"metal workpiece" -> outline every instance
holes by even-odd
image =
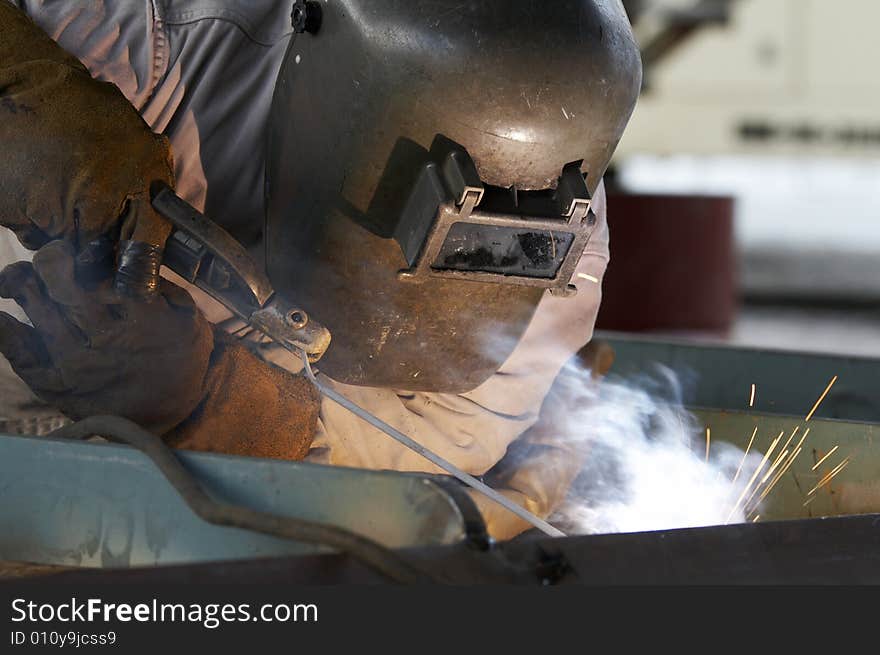
[[[318,361],[329,346],[331,338],[329,331],[303,309],[275,291],[269,279],[243,247],[224,230],[178,196],[168,187],[163,185],[153,190],[152,206],[175,226],[166,244],[162,263],[189,282],[194,284],[220,302],[237,316],[282,345],[305,351],[313,362]]]
[[[0,559],[70,566],[115,568],[243,559],[316,552],[317,546],[241,529],[212,525],[195,514],[148,456],[132,448],[113,444],[68,441],[45,437],[1,436],[0,441],[0,493],[5,501],[0,506]],[[284,461],[176,451],[179,461],[211,498],[260,512],[341,527],[391,549],[462,542],[485,543],[485,528],[470,497],[433,476],[358,470]]]
[[[409,549],[406,555],[425,570],[442,572],[446,580],[455,584],[586,585],[721,585],[880,584],[880,514],[814,520],[804,520],[560,538],[521,538],[482,552],[462,545],[437,546]],[[383,583],[388,581],[346,555],[331,553],[212,564],[102,571],[69,571],[54,574],[53,581],[82,584],[91,582],[138,583],[148,582],[203,583],[212,581],[281,584],[302,584]]]
[[[751,452],[763,455],[777,435],[783,435],[780,445],[788,448],[790,456],[799,444],[802,450],[763,499],[764,487],[751,504],[751,519],[778,520],[880,512],[880,424],[880,396],[875,383],[880,375],[880,360],[876,359],[685,342],[604,332],[596,334],[614,347],[615,359],[609,382],[640,385],[646,377],[671,381],[676,401],[694,414],[701,430],[710,429],[712,449],[725,442],[746,451],[751,441]],[[845,467],[814,491],[817,486],[843,462]],[[662,368],[673,373],[671,378]]]
[[[772,459],[783,452],[783,444],[791,455],[798,446],[802,451],[784,471],[779,467],[780,478],[771,486],[765,483],[748,506],[750,510],[748,520],[758,517],[763,521],[806,519],[820,517],[880,513],[880,481],[877,474],[880,469],[880,425],[870,423],[816,419],[804,421],[805,416],[789,416],[750,411],[693,410],[701,427],[711,429],[711,441],[716,449],[723,443],[732,444],[744,452],[748,447],[754,432],[755,437],[749,451],[761,457],[779,434],[784,435]],[[819,485],[844,460],[847,464],[826,483]]]
[[[837,380],[815,413],[815,418],[827,418],[880,423],[880,389],[875,382],[880,376],[880,359],[755,348],[655,338],[599,331],[596,336],[605,340],[615,349],[615,361],[612,374],[626,380],[656,374],[660,365],[674,371],[680,385],[681,401],[687,406],[697,408],[739,410],[748,409],[751,384],[757,388],[753,410],[758,412],[804,417],[830,380],[837,375]]]
[[[520,338],[546,288],[559,285],[569,269],[550,269],[540,279],[504,269],[464,272],[424,256],[415,276],[406,274],[423,252],[440,205],[423,202],[424,212],[414,216],[405,209],[426,167],[434,166],[437,179],[451,180],[443,170],[451,153],[466,152],[471,161],[440,218],[452,222],[460,244],[473,243],[474,231],[454,216],[473,202],[471,216],[478,223],[492,215],[513,220],[556,218],[573,208],[534,216],[528,203],[556,195],[560,201],[570,190],[558,181],[565,168],[573,164],[593,195],[635,105],[640,83],[639,50],[618,0],[526,0],[460,3],[446,0],[426,4],[400,0],[345,0],[323,4],[320,32],[295,34],[278,76],[268,127],[266,244],[267,268],[275,287],[295,298],[338,337],[322,361],[322,371],[342,383],[458,393],[475,388],[497,370]],[[580,255],[561,233],[545,245]],[[463,263],[474,270],[479,259],[474,248]],[[451,243],[450,262],[461,260]]]
[[[683,585],[706,584],[880,584],[880,514],[822,519],[724,525],[651,532],[598,535],[532,543],[512,543],[504,547],[505,556],[513,559],[537,561],[542,549],[544,559],[553,556],[566,566],[556,582],[563,584],[678,584]]]
[[[82,440],[98,435],[111,441],[133,447],[147,456],[192,512],[201,519],[213,525],[243,529],[274,537],[278,537],[320,547],[328,547],[348,553],[374,570],[396,582],[407,583],[430,581],[431,577],[422,572],[392,550],[371,539],[339,526],[312,520],[258,511],[239,504],[216,500],[207,493],[197,479],[185,468],[175,452],[158,437],[125,418],[114,416],[92,416],[59,429],[52,436],[65,439]]]

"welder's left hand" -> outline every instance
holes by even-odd
[[[496,541],[506,541],[533,527],[530,523],[514,514],[509,510],[483,494],[473,490],[469,490],[469,494],[480,512],[489,535]],[[543,513],[537,505],[521,492],[513,489],[497,489],[499,493],[514,503],[528,510],[534,514]]]
[[[0,311],[0,351],[36,395],[74,419],[97,414],[122,415],[161,435],[189,417],[204,396],[204,383],[213,346],[212,328],[186,291],[164,280],[158,294],[150,302],[121,295],[113,290],[109,269],[101,281],[89,284],[78,279],[73,245],[61,240],[49,243],[34,254],[33,263],[17,262],[0,272],[0,296],[14,299],[30,317],[33,328]]]
[[[567,422],[572,403],[592,402],[596,397],[589,387],[596,389],[612,366],[615,356],[613,348],[605,341],[594,339],[578,353],[560,373],[542,405],[538,421],[523,435],[511,445],[506,456],[485,475],[485,481],[508,499],[545,520],[560,506],[589,453],[589,440],[573,439]],[[532,528],[531,524],[482,494],[471,490],[471,496],[481,513],[489,534],[498,541],[511,539]]]

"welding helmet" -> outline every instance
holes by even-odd
[[[498,370],[524,332],[543,293],[572,294],[571,276],[596,223],[589,204],[635,105],[642,78],[639,51],[620,0],[330,0],[326,2],[296,2],[293,17],[296,29],[279,74],[268,127],[266,257],[270,280],[329,328],[334,338],[319,367],[332,378],[347,384],[461,393],[474,388]]]

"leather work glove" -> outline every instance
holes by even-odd
[[[14,299],[30,317],[33,327],[22,324],[8,314],[0,313],[0,351],[37,396],[72,418],[109,414],[130,418],[176,447],[236,454],[301,459],[312,441],[317,420],[318,394],[308,381],[270,366],[228,337],[216,335],[187,292],[164,279],[156,296],[148,301],[118,293],[110,282],[109,267],[103,281],[83,285],[78,280],[73,246],[65,241],[53,241],[35,253],[33,263],[17,262],[0,271],[0,296]]]
[[[100,237],[108,235],[112,241],[143,243],[134,250],[143,261],[132,262],[130,257],[120,265],[131,268],[135,277],[147,275],[154,286],[157,281],[158,263],[171,226],[151,208],[149,190],[155,180],[173,186],[171,151],[167,138],[154,133],[115,85],[95,80],[78,60],[66,52],[19,10],[6,2],[0,2],[0,141],[3,145],[3,163],[0,172],[0,224],[13,230],[24,247],[35,250],[54,238],[71,240],[80,252]]]
[[[594,339],[573,358],[577,363],[573,368],[564,367],[544,401],[536,424],[512,444],[504,458],[486,474],[486,482],[500,493],[539,517],[546,519],[562,504],[572,483],[584,465],[588,452],[583,442],[572,443],[565,421],[572,399],[583,400],[584,394],[571,393],[569,389],[587,384],[601,384],[601,379],[609,372],[614,360],[614,349],[606,342]],[[471,489],[471,495],[482,515],[489,534],[498,541],[511,539],[534,526],[482,494]],[[589,371],[589,379],[584,374],[584,370]]]

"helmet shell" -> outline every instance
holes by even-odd
[[[274,286],[297,300],[329,328],[335,340],[322,361],[322,371],[345,383],[416,390],[459,392],[473,389],[499,368],[521,336],[545,290],[539,288],[443,278],[412,284],[399,278],[408,263],[394,234],[410,193],[424,164],[438,159],[437,144],[451,142],[467,150],[484,184],[519,191],[554,189],[565,165],[579,161],[590,192],[596,189],[635,106],[641,80],[639,51],[620,0],[432,0],[332,0],[321,4],[322,18],[318,32],[297,34],[292,39],[276,85],[268,131],[266,249],[268,270]]]

